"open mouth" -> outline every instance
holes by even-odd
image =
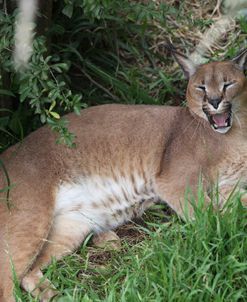
[[[225,133],[231,128],[232,122],[232,118],[231,109],[230,111],[222,113],[216,114],[207,114],[208,119],[211,126],[214,130],[221,133]]]

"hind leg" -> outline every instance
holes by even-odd
[[[0,223],[0,293],[0,302],[6,302],[15,301],[13,294],[14,276],[16,277],[16,281],[21,280],[31,266],[36,256],[41,250],[43,243],[43,238],[46,238],[50,228],[50,209],[47,207],[42,208],[42,205],[38,204],[37,206],[38,210],[36,211],[32,208],[23,208],[23,211],[15,208],[9,212],[3,213],[4,209],[0,207],[0,215],[3,220]],[[45,214],[42,217],[39,213]]]
[[[72,251],[72,249],[62,248],[59,244],[60,248],[51,248],[52,246],[50,242],[52,241],[50,238],[49,243],[49,248],[45,247],[46,248],[42,254],[43,258],[40,257],[38,258],[34,268],[23,278],[22,282],[22,286],[26,291],[31,292],[33,296],[38,297],[43,301],[48,301],[53,297],[58,294],[55,288],[49,280],[45,279],[39,267],[39,263],[43,267],[49,263],[49,260],[52,256],[49,257],[49,255],[53,255],[56,259],[58,259]],[[121,247],[120,239],[112,230],[107,232],[101,233],[94,236],[93,240],[93,244],[98,247],[104,247],[108,246],[110,249],[119,250]],[[53,232],[53,237],[56,235]],[[63,239],[60,236],[59,240]],[[55,241],[55,238],[52,239]]]
[[[55,288],[49,280],[45,278],[43,274],[40,269],[36,268],[35,268],[27,274],[23,279],[21,283],[22,286],[26,291],[31,293],[34,297],[38,297],[40,301],[45,302],[45,301],[49,301],[52,297],[56,296],[58,293]]]
[[[57,260],[70,253],[74,251],[81,243],[87,235],[91,230],[91,228],[87,221],[82,220],[81,215],[75,212],[70,212],[65,214],[59,215],[55,218],[53,226],[49,237],[36,261],[31,270],[23,279],[21,284],[24,289],[29,292],[35,297],[37,297],[42,301],[47,301],[51,298],[57,294],[57,292],[50,282],[45,278],[40,270],[48,265],[53,257],[57,259]]]

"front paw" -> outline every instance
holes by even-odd
[[[104,232],[94,236],[92,241],[93,241],[94,246],[101,248],[104,248],[112,250],[120,250],[121,248],[121,243],[120,239],[115,232],[111,231],[107,231],[109,232]]]

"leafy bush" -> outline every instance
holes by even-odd
[[[44,123],[48,123],[54,129],[60,133],[60,141],[73,146],[73,135],[67,131],[66,122],[61,117],[65,112],[72,111],[79,113],[80,109],[89,106],[107,103],[152,104],[181,104],[184,99],[186,81],[181,81],[181,75],[177,70],[173,60],[163,47],[166,40],[171,40],[184,52],[192,49],[200,37],[199,32],[204,30],[213,23],[212,13],[217,1],[204,1],[201,6],[196,6],[188,0],[181,1],[171,0],[166,1],[94,0],[48,0],[53,6],[51,19],[47,30],[43,30],[41,21],[46,19],[41,11],[37,26],[37,34],[34,43],[34,51],[28,70],[21,74],[15,72],[12,61],[13,35],[13,27],[17,11],[10,12],[0,11],[0,32],[1,36],[0,47],[1,72],[0,85],[0,108],[5,109],[0,114],[0,151],[4,149]],[[235,52],[246,37],[245,30],[246,20],[240,19],[240,32],[237,26],[238,35],[233,33],[229,35],[231,41],[236,41],[236,45],[227,47],[228,53],[223,48],[216,51],[216,57],[222,53],[227,56]]]
[[[0,139],[1,149],[5,149],[10,144],[14,142],[22,131],[24,135],[46,122],[62,134],[61,140],[72,146],[72,135],[68,132],[65,123],[61,121],[60,116],[65,112],[74,110],[77,114],[82,107],[112,102],[131,103],[148,103],[154,104],[166,102],[175,91],[172,80],[154,63],[156,59],[165,61],[165,58],[161,58],[150,49],[151,31],[154,20],[163,17],[157,10],[153,2],[147,5],[135,2],[106,0],[102,1],[93,1],[66,0],[54,2],[54,10],[51,26],[45,36],[36,36],[34,43],[34,53],[31,59],[29,67],[24,73],[16,73],[12,61],[13,29],[16,13],[10,14],[0,11],[0,31],[2,38],[0,44],[1,71],[0,94],[12,103],[13,113],[0,118],[1,130],[5,133]],[[9,81],[7,86],[3,80],[6,75]]]

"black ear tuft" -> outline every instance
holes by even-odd
[[[169,41],[165,46],[166,49],[173,55],[175,59],[182,69],[186,78],[189,79],[195,72],[198,66],[191,60],[186,56],[177,51],[173,44],[172,45]]]
[[[236,57],[232,59],[233,62],[238,65],[241,69],[242,70],[246,70],[247,68],[247,48],[243,50],[242,50]]]

